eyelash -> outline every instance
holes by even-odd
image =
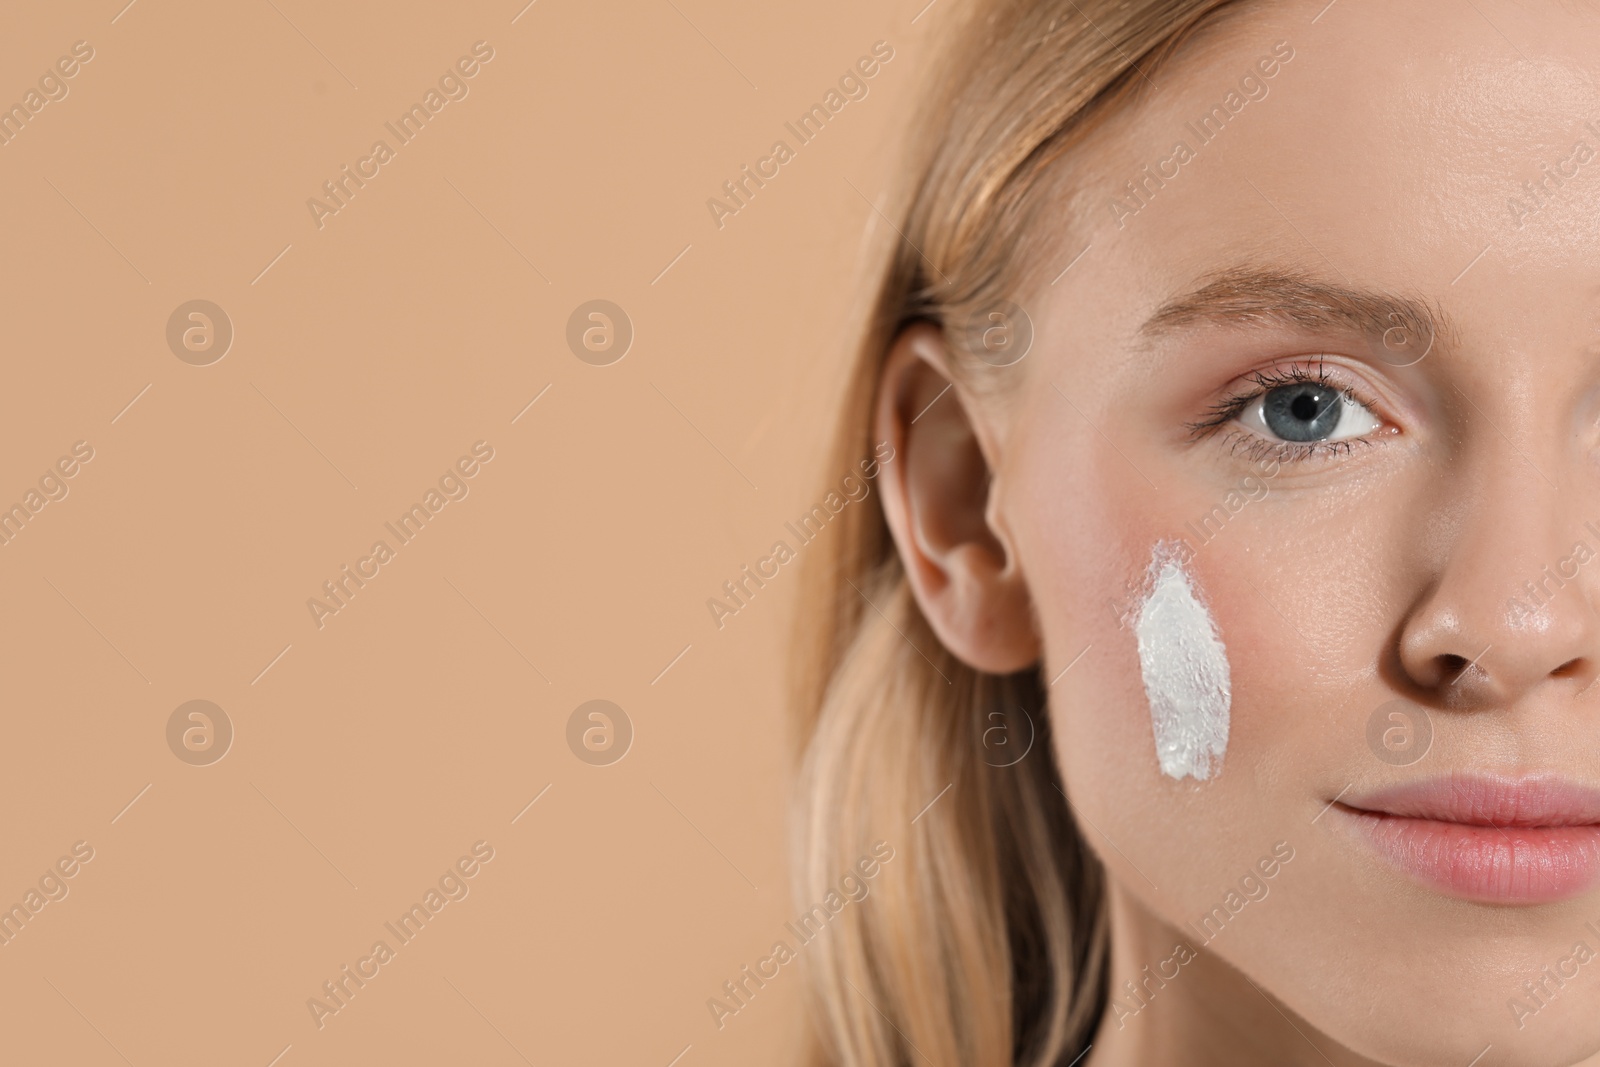
[[[1341,395],[1361,405],[1376,415],[1378,405],[1351,387],[1338,384],[1320,361],[1313,370],[1304,366],[1274,367],[1252,372],[1246,376],[1256,388],[1226,397],[1214,404],[1202,420],[1187,425],[1196,442],[1215,436],[1235,420],[1254,402],[1272,390],[1286,386],[1308,383],[1334,387]],[[1283,462],[1301,462],[1321,456],[1347,455],[1358,445],[1375,444],[1371,436],[1334,441],[1316,442],[1271,442],[1250,431],[1240,429],[1227,436],[1232,442],[1232,454],[1256,461],[1273,459]]]

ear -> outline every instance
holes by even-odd
[[[942,643],[967,665],[987,673],[1008,674],[1037,663],[1042,649],[1033,622],[1030,596],[1019,566],[990,524],[988,510],[992,471],[962,394],[944,371],[949,356],[939,329],[920,322],[905,329],[894,342],[881,374],[874,420],[875,440],[893,442],[897,461],[881,468],[882,504],[918,604]]]

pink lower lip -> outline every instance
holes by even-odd
[[[1600,883],[1600,789],[1550,774],[1502,775],[1458,773],[1397,785],[1345,799],[1338,807],[1390,865],[1446,895],[1476,902],[1512,905],[1548,904],[1578,897]]]
[[[1475,902],[1514,905],[1537,905],[1569,900],[1585,893],[1600,880],[1600,824],[1574,824],[1557,816],[1550,825],[1483,825],[1483,820],[1457,821],[1342,805],[1337,806],[1361,829],[1383,859],[1418,881],[1451,896]],[[1407,803],[1392,805],[1406,811]]]

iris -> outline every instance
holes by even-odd
[[[1271,432],[1286,441],[1300,443],[1328,440],[1336,433],[1344,416],[1345,407],[1343,394],[1323,383],[1307,382],[1271,389],[1263,398],[1262,418]]]

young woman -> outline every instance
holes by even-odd
[[[826,478],[875,463],[872,497],[844,511],[814,551],[799,709],[804,748],[796,891],[822,933],[798,949],[813,977],[817,1062],[862,1066],[1193,1064],[1564,1065],[1600,1061],[1600,514],[1600,14],[1591,3],[1154,0],[979,0],[960,23],[953,2],[929,13],[950,25],[908,161],[884,267]]]

